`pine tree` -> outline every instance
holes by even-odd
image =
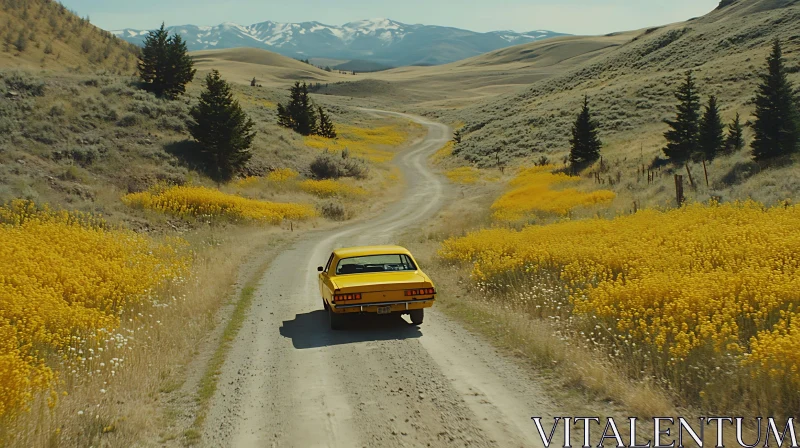
[[[695,153],[696,160],[713,160],[723,148],[725,143],[724,132],[724,127],[720,115],[716,96],[711,95],[700,123],[699,138],[699,151]]]
[[[252,129],[254,123],[244,112],[237,101],[233,97],[230,85],[221,78],[218,70],[214,70],[205,77],[205,89],[202,93],[198,104],[191,109],[190,114],[193,119],[189,126],[190,133],[200,145],[201,155],[212,177],[218,180],[227,180],[243,168],[252,155],[249,149],[255,135]]]
[[[337,134],[335,128],[328,115],[324,111],[322,107],[318,107],[319,125],[318,134],[323,137],[328,138],[336,138]]]
[[[296,132],[302,135],[312,135],[318,133],[318,129],[316,112],[309,95],[308,86],[304,83],[296,82],[294,86],[290,88],[290,98],[289,103],[285,106],[278,104],[278,124],[292,129]]]
[[[145,85],[145,89],[155,92],[160,95],[166,82],[164,78],[167,68],[167,48],[168,34],[162,22],[160,29],[151,32],[146,36],[138,65],[140,76]]]
[[[145,39],[138,66],[140,75],[145,89],[163,97],[173,99],[185,92],[185,85],[192,80],[196,71],[193,67],[193,61],[183,40],[177,33],[169,37],[163,22],[159,30],[151,31]]]
[[[188,53],[188,49],[185,41],[178,34],[174,34],[168,41],[168,59],[169,69],[167,72],[167,84],[164,90],[164,96],[172,100],[185,93],[185,87],[194,77],[196,71],[193,67],[193,59]]]
[[[788,79],[780,42],[776,40],[773,46],[773,50],[767,61],[768,71],[760,76],[762,81],[755,99],[756,110],[754,114],[756,118],[753,127],[755,136],[751,146],[753,156],[756,161],[764,161],[788,155],[798,150],[798,138],[800,138],[800,124],[798,124],[798,113],[792,88]]]
[[[573,171],[579,170],[589,165],[597,160],[600,156],[599,152],[602,145],[598,135],[597,123],[593,120],[589,105],[588,96],[585,97],[583,106],[581,111],[577,118],[572,130],[571,149],[569,158]]]
[[[725,151],[729,153],[741,150],[744,146],[743,129],[739,113],[737,113],[735,118],[728,126],[728,135],[726,140]]]
[[[672,128],[664,134],[668,142],[663,151],[667,157],[677,163],[683,163],[688,160],[695,151],[698,145],[699,133],[700,101],[691,70],[687,74],[685,83],[679,88],[675,95],[679,102],[675,121],[664,120]]]
[[[279,125],[287,128],[294,129],[293,121],[288,111],[282,104],[277,104],[278,122]]]

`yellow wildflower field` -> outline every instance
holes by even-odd
[[[85,356],[78,348],[81,341],[110,333],[119,326],[120,313],[132,305],[148,300],[155,290],[172,282],[179,282],[188,274],[191,258],[187,244],[182,240],[174,239],[158,242],[128,230],[113,228],[91,215],[52,211],[45,207],[37,209],[32,202],[16,201],[0,208],[0,339],[0,418],[11,417],[26,407],[35,395],[55,388],[56,365],[85,365]]]
[[[601,190],[590,192],[584,192],[571,188],[557,190],[552,187],[578,182],[580,178],[552,172],[556,167],[547,165],[523,169],[510,184],[511,189],[497,200],[492,206],[493,218],[499,221],[514,222],[522,220],[531,214],[539,212],[565,216],[575,207],[600,205],[610,203],[616,196],[614,192],[607,190]]]
[[[461,167],[450,170],[445,173],[446,177],[452,182],[458,184],[475,184],[480,178],[480,171],[476,168],[466,166],[468,167]]]
[[[268,181],[277,183],[284,182],[288,182],[294,180],[299,176],[298,172],[290,168],[280,168],[270,172],[266,177]]]
[[[174,186],[163,189],[129,194],[123,197],[122,201],[128,206],[148,209],[181,216],[207,217],[212,218],[219,217],[236,220],[248,220],[273,224],[277,224],[285,220],[304,220],[317,216],[316,212],[312,206],[304,204],[288,203],[278,203],[248,199],[237,195],[227,194],[217,190],[199,186]]]
[[[431,156],[431,161],[434,163],[438,163],[447,158],[451,156],[455,148],[455,143],[452,141],[448,141],[444,146]]]
[[[800,315],[797,310],[800,300],[800,205],[766,208],[757,202],[694,205],[668,211],[647,210],[611,220],[592,219],[526,227],[520,231],[508,229],[488,229],[444,241],[439,255],[447,260],[470,263],[474,279],[484,282],[506,284],[512,279],[535,278],[538,273],[555,273],[566,288],[572,312],[603,328],[603,335],[616,347],[636,345],[653,348],[646,356],[648,362],[670,371],[688,363],[709,363],[712,356],[732,361],[737,368],[750,368],[755,376],[768,375],[776,379],[789,379],[795,387],[800,385]]]
[[[265,176],[249,176],[232,182],[232,185],[237,188],[250,188],[258,186],[265,182],[277,185],[286,184],[297,179],[300,176],[298,172],[290,168],[280,168],[270,172]]]
[[[299,183],[300,189],[305,192],[322,198],[326,198],[335,196],[346,197],[358,197],[366,195],[367,191],[362,187],[351,185],[339,180],[332,180],[328,179],[322,180],[312,180],[308,179]]]
[[[398,125],[384,126],[373,128],[365,128],[345,124],[337,125],[338,138],[330,139],[318,136],[311,136],[305,137],[305,144],[310,147],[321,150],[327,150],[335,152],[340,152],[347,149],[351,155],[377,163],[384,163],[393,159],[394,153],[389,148],[401,145],[408,139],[410,128]]]

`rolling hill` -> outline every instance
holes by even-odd
[[[726,120],[738,111],[747,121],[752,110],[751,99],[755,91],[757,72],[761,69],[772,42],[777,39],[783,43],[792,78],[797,83],[800,79],[800,63],[797,58],[800,50],[800,0],[738,0],[722,2],[722,6],[703,17],[666,26],[601,37],[576,45],[581,39],[561,39],[562,48],[554,41],[526,45],[485,55],[462,63],[480,66],[525,67],[525,71],[552,70],[554,74],[518,90],[446,113],[461,117],[472,132],[461,146],[459,153],[470,161],[482,164],[495,164],[493,149],[499,146],[509,158],[534,154],[562,153],[566,150],[573,114],[587,94],[599,116],[605,140],[622,145],[612,150],[646,152],[655,156],[661,149],[663,128],[662,120],[674,113],[674,89],[688,70],[694,70],[704,99],[713,94],[719,97]],[[641,133],[643,129],[653,129],[646,137],[635,137],[632,133]]]
[[[61,3],[42,0],[2,0],[0,11],[0,30],[4,38],[0,53],[0,67],[9,68],[15,67],[22,68],[69,69],[73,71],[89,71],[106,70],[113,73],[128,74],[135,71],[137,48],[113,35],[94,26],[87,19],[83,19],[68,10]]]
[[[304,81],[308,83],[322,83],[335,82],[348,79],[352,76],[322,70],[312,65],[262,49],[250,48],[236,48],[223,50],[210,50],[190,52],[195,61],[195,66],[200,72],[217,69],[231,82],[250,85],[251,80],[255,77],[259,84],[283,88],[297,81]]]

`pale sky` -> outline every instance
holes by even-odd
[[[352,21],[370,18],[388,18],[404,23],[449,26],[482,32],[500,30],[529,31],[543,29],[574,34],[598,34],[642,28],[680,21],[706,14],[719,4],[719,0],[481,0],[266,0],[63,0],[64,5],[84,17],[88,15],[92,23],[107,30],[126,28],[149,29],[158,27],[163,20],[168,25],[215,25],[225,22],[234,22],[245,25],[266,21],[287,22],[317,21],[330,25],[340,25]]]

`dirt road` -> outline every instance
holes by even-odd
[[[542,446],[530,416],[551,416],[555,407],[546,394],[524,371],[495,352],[490,346],[434,310],[427,313],[425,323],[418,329],[399,317],[355,320],[348,331],[331,332],[317,287],[317,266],[323,264],[334,247],[394,243],[399,234],[431,217],[444,204],[444,184],[427,168],[427,158],[451,137],[447,126],[406,115],[429,129],[426,137],[395,159],[408,184],[406,196],[377,217],[339,230],[314,233],[275,258],[257,288],[254,304],[221,373],[218,390],[213,398],[203,436],[206,446],[280,447],[500,446],[505,447]]]

